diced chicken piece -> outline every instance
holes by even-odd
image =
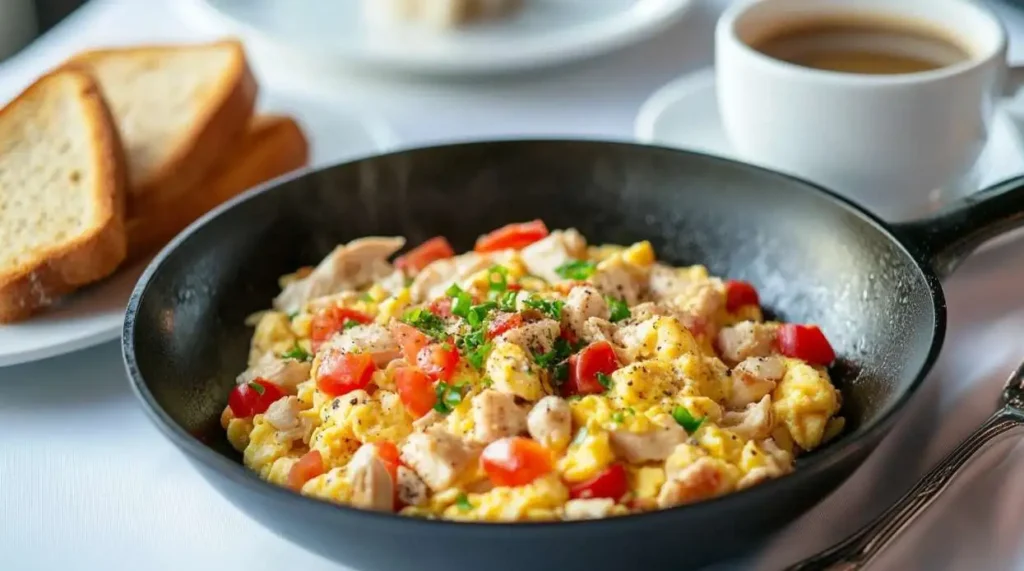
[[[410,506],[421,506],[427,502],[429,494],[429,489],[420,477],[412,470],[404,466],[399,466],[396,473],[398,498],[404,504]]]
[[[373,444],[364,444],[354,454],[346,467],[346,475],[351,486],[352,492],[351,502],[353,506],[374,511],[392,511],[394,499],[394,485],[386,466],[377,454],[377,447]]]
[[[630,307],[638,303],[641,290],[641,280],[631,272],[629,266],[618,257],[614,257],[600,263],[592,279],[593,284],[600,293],[623,301]]]
[[[782,358],[775,356],[769,357],[749,357],[735,367],[731,372],[732,382],[731,395],[728,402],[729,408],[741,409],[769,394],[775,389],[777,381],[783,378],[785,371],[785,364]]]
[[[309,300],[339,292],[356,290],[390,274],[393,270],[387,259],[403,247],[406,239],[399,237],[367,237],[354,240],[336,248],[307,276],[288,284],[274,301],[274,307],[280,311],[289,313],[298,312]]]
[[[570,520],[577,520],[600,519],[610,516],[615,505],[615,501],[608,498],[592,498],[590,499],[576,499],[568,501],[565,505],[565,519]]]
[[[723,328],[718,335],[717,344],[723,358],[726,362],[739,363],[751,357],[766,357],[772,354],[775,346],[776,334],[776,328],[770,325],[749,321],[745,321],[730,327]]]
[[[408,466],[412,468],[433,491],[441,491],[451,486],[467,466],[475,460],[472,450],[456,436],[438,428],[434,428],[426,432],[415,432],[408,437],[401,448],[401,459]]]
[[[598,290],[590,286],[577,286],[570,291],[562,311],[562,322],[568,327],[580,338],[584,335],[586,322],[592,318],[607,320],[609,316],[609,311],[606,301]]]
[[[616,330],[616,325],[604,319],[593,317],[585,321],[580,338],[585,341],[589,342],[602,341],[613,342]]]
[[[294,390],[299,383],[309,380],[310,376],[311,363],[290,359],[279,358],[268,352],[257,363],[238,376],[236,380],[236,384],[244,384],[259,378],[265,379],[287,390]]]
[[[487,268],[496,263],[492,256],[484,255],[474,252],[469,252],[458,256],[434,261],[421,270],[415,277],[410,287],[410,295],[415,302],[423,302],[443,296],[449,287],[462,279]]]
[[[774,427],[774,419],[771,402],[771,396],[766,394],[757,404],[750,404],[743,412],[728,412],[724,414],[721,425],[747,440],[758,440],[766,438],[770,435]]]
[[[388,294],[393,295],[397,294],[406,287],[406,274],[401,270],[395,269],[391,274],[376,281]]]
[[[648,283],[648,289],[652,298],[656,300],[670,300],[681,294],[685,294],[696,284],[678,269],[661,264],[656,264],[651,268]]]
[[[567,263],[586,257],[586,242],[583,236],[574,229],[554,231],[545,238],[534,243],[521,250],[520,255],[529,272],[550,282],[554,282],[563,279],[556,272],[557,268]]]
[[[658,498],[659,507],[666,508],[695,502],[715,497],[731,491],[732,484],[722,468],[721,464],[710,458],[704,457],[698,459],[693,463],[680,471],[667,481],[661,488]]]
[[[533,439],[548,448],[557,451],[564,450],[568,445],[572,436],[572,428],[571,409],[565,400],[556,396],[546,396],[536,403],[528,415],[526,421],[529,434]]]
[[[264,414],[264,419],[268,422],[276,429],[280,431],[287,431],[298,427],[300,423],[299,414],[302,410],[301,404],[296,396],[287,396],[274,402],[269,406]]]
[[[362,295],[353,291],[345,291],[343,292],[328,295],[311,299],[306,303],[304,308],[307,313],[314,314],[320,313],[331,308],[352,306]]]
[[[669,457],[677,445],[687,441],[688,436],[685,430],[674,422],[664,422],[660,428],[645,433],[636,433],[624,430],[615,430],[610,433],[610,442],[616,455],[630,463],[636,464],[653,461],[662,461]]]
[[[725,305],[725,296],[718,280],[712,280],[703,283],[697,284],[686,293],[674,298],[673,304],[681,310],[692,315],[695,319],[707,322],[713,322],[715,316]]]
[[[386,327],[375,323],[353,326],[337,334],[331,338],[327,345],[346,353],[369,353],[378,367],[385,367],[393,360],[401,357],[401,349]]]
[[[540,354],[548,353],[552,350],[554,341],[561,335],[561,328],[559,323],[551,319],[542,319],[542,320],[526,324],[503,333],[496,338],[496,342],[505,342],[514,344],[524,349],[527,353]]]
[[[526,413],[517,405],[513,396],[493,389],[486,389],[472,399],[471,407],[474,424],[473,438],[478,442],[486,444],[502,438],[519,435],[526,430]]]
[[[745,489],[762,483],[768,480],[780,476],[767,467],[757,467],[752,469],[737,482],[737,489]]]
[[[416,420],[412,424],[415,431],[424,432],[441,422],[445,420],[445,416],[437,411],[432,409],[425,415]]]

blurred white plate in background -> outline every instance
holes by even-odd
[[[526,0],[523,10],[508,18],[449,31],[435,31],[409,26],[383,28],[366,25],[359,0],[191,0],[194,5],[232,32],[249,39],[268,42],[280,48],[322,61],[397,71],[435,74],[480,74],[532,69],[590,57],[624,47],[649,37],[671,26],[688,12],[696,0]]]

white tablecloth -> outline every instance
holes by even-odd
[[[127,385],[117,344],[109,343],[93,349],[37,363],[0,370],[0,570],[9,571],[76,569],[177,571],[183,569],[340,571],[339,567],[274,536],[235,510],[208,487],[144,417]],[[635,111],[648,94],[674,76],[711,63],[713,20],[724,1],[707,0],[694,15],[667,34],[634,48],[588,63],[531,76],[444,84],[420,80],[321,77],[313,83],[262,60],[255,63],[263,83],[296,85],[344,105],[371,109],[390,121],[406,145],[446,140],[532,134],[629,138]],[[1024,355],[1024,252],[1016,242],[973,257],[946,285],[951,323],[945,349],[934,374],[909,406],[896,429],[856,475],[831,497],[781,534],[776,543],[751,561],[728,564],[771,570],[834,542],[881,511],[993,410],[1003,380]],[[1024,478],[1024,448],[1009,444],[990,454],[887,555],[885,569],[1024,569]],[[216,30],[199,26],[182,11],[189,0],[96,0],[17,57],[0,65],[0,100],[8,99],[46,68],[84,46],[212,37]],[[997,5],[1015,36],[1024,40],[1024,13]]]

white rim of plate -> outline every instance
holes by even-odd
[[[497,56],[480,52],[466,52],[461,60],[438,60],[428,53],[379,51],[360,49],[350,51],[331,49],[332,57],[357,65],[382,64],[390,68],[425,73],[492,73],[514,69],[545,66],[581,59],[590,56],[614,51],[655,35],[675,25],[694,7],[696,0],[637,0],[637,4],[629,9],[640,14],[639,24],[635,19],[609,18],[571,29],[555,37],[557,41],[538,46],[530,44],[517,46],[515,51],[505,51]],[[208,0],[191,0],[190,4],[201,13],[218,22],[227,30],[307,55],[312,51],[323,51],[324,46],[292,41],[235,18],[215,6]]]

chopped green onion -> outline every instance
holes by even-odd
[[[463,398],[462,390],[465,386],[464,384],[452,385],[442,381],[435,386],[435,390],[436,402],[433,408],[438,412],[445,414],[449,413],[462,402]]]
[[[508,287],[507,277],[508,271],[504,266],[496,265],[491,267],[488,274],[489,288],[490,291],[501,292],[505,292]]]
[[[517,292],[511,290],[502,293],[496,297],[498,310],[512,312],[516,311]]]
[[[264,394],[266,389],[263,385],[258,382],[254,381],[250,381],[248,384],[249,388],[251,389],[260,395]]]
[[[546,300],[536,296],[532,296],[524,300],[524,304],[528,307],[535,309],[557,321],[561,319],[562,310],[564,303],[558,300]]]
[[[594,273],[596,269],[596,264],[592,262],[584,260],[576,260],[564,264],[556,268],[555,271],[560,277],[573,280],[584,280],[590,278]]]
[[[671,414],[678,424],[684,428],[688,434],[692,434],[697,431],[705,420],[703,417],[698,419],[694,417],[685,407],[679,406],[675,406]]]
[[[476,327],[482,323],[490,311],[499,305],[491,300],[471,307],[465,317],[471,326]]]
[[[299,361],[308,361],[311,359],[311,355],[298,345],[295,345],[293,348],[281,355],[282,358],[287,359],[293,359]]]
[[[447,289],[446,293],[452,300],[451,313],[459,317],[466,318],[472,305],[472,298],[469,293],[462,290],[457,284],[454,284]]]
[[[616,423],[620,423],[621,424],[624,420],[624,415],[623,411],[619,410],[613,413],[611,417],[612,421]]]
[[[457,497],[455,503],[459,510],[465,512],[472,510],[473,506],[468,499],[467,495],[464,493],[460,493]]]
[[[612,384],[612,378],[608,375],[599,371],[596,375],[598,381],[606,390],[611,388]]]
[[[560,337],[555,339],[552,350],[546,353],[538,355],[534,354],[534,359],[537,364],[546,369],[552,369],[557,365],[570,357],[573,351],[569,343],[564,338]]]
[[[632,315],[628,306],[624,301],[608,296],[607,295],[606,301],[610,310],[610,316],[609,320],[613,323],[627,319]]]
[[[471,352],[465,355],[466,360],[476,369],[482,369],[487,356],[492,348],[492,344],[486,343],[475,349]]]

